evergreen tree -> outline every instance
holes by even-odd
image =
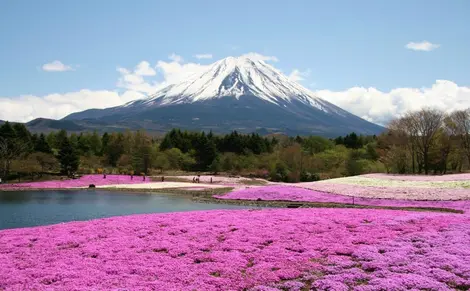
[[[52,150],[46,139],[45,135],[42,132],[37,139],[34,145],[34,150],[37,152],[48,153],[52,153]]]
[[[36,151],[35,148],[38,141],[39,137],[37,133],[35,133],[31,135],[31,143],[34,151]]]
[[[108,149],[109,142],[110,138],[110,135],[106,132],[102,135],[102,139],[101,154],[99,155],[103,155],[107,153]]]
[[[32,150],[31,138],[31,134],[24,124],[15,123],[13,126],[13,127],[16,137],[17,138],[21,139],[21,141],[30,145]]]
[[[60,130],[55,136],[55,144],[50,146],[52,146],[60,150],[60,149],[62,145],[65,141],[66,139],[69,143],[68,136],[68,135],[66,131],[64,130]]]
[[[219,156],[220,155],[217,155],[212,162],[209,167],[209,170],[215,174],[217,175],[221,170],[222,169],[222,165],[221,160]]]
[[[134,146],[132,149],[132,156],[133,168],[139,172],[143,173],[148,174],[148,171],[151,166],[152,154],[152,142],[149,136],[143,132],[139,131],[134,135]]]
[[[112,167],[116,167],[118,161],[122,154],[124,154],[124,137],[122,133],[121,133],[116,134],[114,133],[109,136],[109,139],[107,143],[106,148],[102,147],[105,149],[104,154],[106,154],[108,158],[108,162]]]
[[[363,146],[362,145],[360,138],[358,137],[356,133],[352,132],[351,134],[345,136],[344,139],[344,144],[347,148],[356,149],[357,149]]]
[[[51,132],[46,136],[46,140],[50,147],[54,149],[58,149],[57,137],[57,133],[53,132]]]
[[[197,166],[198,170],[207,170],[217,156],[217,149],[214,140],[209,140],[203,131],[196,141],[196,146],[195,150]]]
[[[1,126],[0,127],[0,138],[4,138],[4,139],[8,140],[16,138],[16,134],[14,129],[8,121]]]
[[[89,140],[90,150],[93,155],[101,155],[102,153],[102,142],[100,137],[96,131],[94,131]]]
[[[58,156],[61,166],[61,172],[66,175],[70,176],[75,172],[76,172],[79,166],[79,156],[76,149],[72,145],[67,137],[64,137],[66,138],[62,140],[61,146],[60,144],[59,156]]]
[[[81,156],[82,155],[87,155],[87,157],[90,153],[91,148],[90,141],[90,135],[81,133],[78,137],[77,144],[77,148]]]
[[[0,175],[5,178],[8,176],[12,162],[17,159],[22,159],[25,155],[29,154],[31,150],[30,138],[28,142],[29,133],[26,128],[18,127],[20,135],[18,137],[14,127],[9,122],[5,122],[0,128],[0,157],[2,170]]]

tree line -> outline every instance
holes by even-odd
[[[378,144],[378,150],[380,154],[382,163],[386,166],[386,170],[393,173],[434,174],[444,174],[449,171],[460,172],[469,168],[470,160],[470,109],[464,110],[459,110],[448,113],[435,109],[427,108],[421,110],[406,113],[401,117],[391,121],[385,134],[380,137]]]
[[[466,171],[470,166],[470,110],[456,111],[449,114],[433,109],[424,109],[419,111],[409,112],[390,122],[383,134],[368,136],[352,133],[332,139],[316,136],[302,136],[290,137],[282,135],[261,136],[257,134],[241,134],[235,131],[224,135],[216,135],[211,132],[191,132],[173,129],[162,137],[155,137],[143,131],[99,134],[95,132],[75,133],[69,134],[64,130],[45,134],[31,134],[23,124],[5,123],[0,127],[0,175],[4,181],[22,178],[39,178],[44,174],[58,173],[70,176],[76,173],[118,173],[151,175],[178,171],[223,173],[266,178],[271,180],[288,182],[309,181],[375,172],[428,174]]]
[[[191,132],[174,129],[160,138],[152,136],[142,131],[118,133],[105,133],[101,135],[96,132],[75,133],[69,134],[65,130],[43,134],[31,134],[24,125],[6,122],[0,128],[0,151],[1,169],[0,176],[7,180],[28,176],[30,179],[39,178],[44,174],[59,173],[63,175],[71,176],[75,173],[118,173],[151,175],[174,171],[206,172],[253,176],[267,178],[278,181],[308,181],[320,179],[322,175],[339,176],[357,173],[363,171],[379,170],[374,151],[375,137],[358,136],[354,133],[335,139],[327,139],[319,136],[293,137],[278,135],[263,137],[258,134],[241,134],[235,131],[225,135],[215,135],[211,132]],[[354,156],[351,151],[357,152]]]

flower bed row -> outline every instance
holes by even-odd
[[[311,182],[313,183],[301,183],[294,186],[306,188],[313,190],[337,194],[351,196],[367,198],[393,199],[414,200],[466,200],[470,199],[470,189],[431,188],[418,188],[396,187],[378,187],[355,185],[335,183],[332,182],[326,183]]]
[[[26,183],[4,184],[0,184],[0,189],[50,189],[69,188],[73,188],[88,187],[91,183],[97,186],[102,185],[131,184],[136,184],[152,182],[149,177],[145,177],[145,181],[142,176],[118,175],[106,175],[105,179],[103,175],[85,175],[77,179],[56,180],[52,181],[34,182]]]
[[[207,189],[224,188],[224,185],[210,184],[199,184],[183,182],[151,182],[143,184],[123,184],[101,185],[97,188],[106,188],[110,189],[114,188],[125,189],[149,189],[147,190],[156,189],[167,189],[182,188],[189,189],[193,188],[202,189]]]
[[[418,188],[446,188],[467,189],[470,193],[470,180],[446,181],[438,181],[440,180],[428,181],[402,180],[395,179],[377,178],[361,176],[352,176],[350,177],[340,178],[328,180],[321,181],[317,183],[324,183],[343,184],[364,186],[371,187],[385,187]]]
[[[251,188],[236,190],[227,194],[214,196],[215,198],[222,199],[245,200],[281,201],[310,202],[351,204],[373,206],[400,207],[439,208],[445,208],[459,210],[470,210],[470,200],[456,201],[418,201],[406,199],[390,199],[370,198],[329,193],[296,187],[290,186],[267,186],[265,187]],[[334,188],[337,191],[343,189]]]
[[[366,174],[361,176],[364,177],[383,179],[390,180],[415,181],[470,181],[470,173],[459,174],[439,175],[397,175],[391,174],[375,173],[373,174]]]
[[[470,216],[377,210],[343,209],[273,209],[268,210],[211,211],[129,216],[41,227],[0,231],[0,289],[9,290],[115,290],[119,289],[142,290],[278,290],[348,290],[447,290],[451,289],[466,290],[470,285],[470,229]]]

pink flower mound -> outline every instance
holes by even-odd
[[[378,210],[298,209],[276,209],[271,210],[209,211],[117,217],[86,222],[78,222],[42,227],[0,231],[0,290],[210,290],[302,290],[311,286],[319,290],[447,290],[452,289],[467,290],[470,285],[470,229],[470,216]]]
[[[377,206],[400,207],[411,207],[434,208],[444,208],[460,210],[470,210],[470,201],[418,201],[399,199],[389,199],[369,198],[355,197],[344,195],[334,194],[301,188],[290,186],[265,186],[267,187],[248,188],[231,192],[225,195],[213,196],[216,198],[223,199],[246,200],[282,201],[305,202],[334,203]]]
[[[0,189],[50,189],[69,188],[86,187],[93,183],[95,186],[104,185],[131,184],[146,183],[150,182],[150,178],[146,177],[146,181],[143,181],[143,177],[138,176],[134,176],[131,181],[131,176],[127,175],[106,175],[106,179],[103,178],[103,175],[85,175],[77,179],[61,180],[38,182],[23,183],[11,184],[6,184],[0,185]]]
[[[391,180],[414,181],[463,181],[470,180],[470,173],[462,174],[437,175],[431,175],[427,176],[421,175],[400,175],[377,173],[372,174],[366,174],[361,176],[364,177]]]

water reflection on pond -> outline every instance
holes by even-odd
[[[166,195],[152,193],[90,190],[66,191],[51,191],[26,191],[0,192],[0,229],[14,228],[53,224],[70,221],[83,220],[115,216],[135,214],[154,213],[200,210],[221,209],[242,209],[251,207],[232,205],[200,203],[192,201],[188,196]]]

